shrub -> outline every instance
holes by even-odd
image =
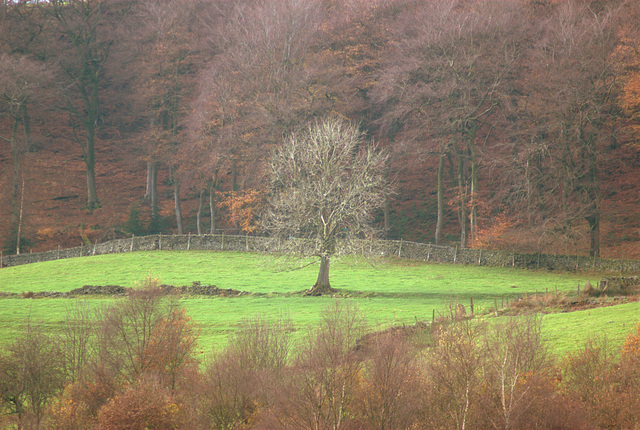
[[[418,418],[419,407],[423,389],[420,383],[422,379],[416,361],[416,351],[411,350],[400,336],[394,333],[383,333],[375,337],[375,343],[369,357],[364,364],[362,382],[357,398],[358,402],[357,407],[358,413],[368,428],[373,430],[396,429],[406,429],[411,428]]]
[[[98,422],[100,430],[152,430],[185,429],[190,428],[184,420],[184,405],[167,389],[155,378],[148,376],[135,384],[129,386],[122,392],[118,394],[106,405],[100,410]]]
[[[336,430],[349,428],[357,410],[357,398],[363,365],[355,348],[357,341],[365,334],[365,323],[362,315],[357,308],[347,303],[337,301],[328,307],[317,330],[307,338],[294,362],[282,379],[282,386],[277,390],[281,394],[276,410],[279,428],[289,428],[313,430],[319,428]]]

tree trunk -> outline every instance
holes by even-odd
[[[215,180],[210,184],[209,195],[210,217],[210,234],[215,234],[216,228],[216,208],[215,191],[214,193],[216,181]]]
[[[600,215],[599,210],[594,214],[586,218],[588,222],[589,226],[590,238],[590,257],[600,257]]]
[[[18,214],[18,202],[21,171],[21,151],[17,139],[17,132],[19,123],[18,119],[15,119],[12,129],[12,133],[9,141],[11,150],[11,154],[13,165],[12,187],[11,188],[10,214],[12,227],[17,226]]]
[[[458,156],[458,188],[459,210],[460,238],[460,247],[465,249],[467,241],[467,197],[465,169],[465,158],[463,153],[461,150]]]
[[[469,237],[470,241],[474,241],[477,228],[477,220],[478,214],[477,201],[479,168],[479,164],[476,158],[475,144],[470,143],[470,161],[471,167],[470,190],[470,201],[469,216],[470,220],[469,229]]]
[[[86,130],[87,134],[86,141],[85,162],[86,166],[87,190],[87,202],[86,206],[88,210],[92,210],[98,208],[99,206],[95,176],[95,129],[93,125],[87,125]]]
[[[177,228],[178,235],[184,234],[183,229],[182,216],[181,212],[180,199],[180,187],[178,179],[174,177],[173,179],[174,189],[174,199],[175,209]]]
[[[146,188],[145,193],[143,197],[144,200],[150,201],[151,199],[152,177],[153,165],[154,163],[148,160],[147,165],[146,184]]]
[[[158,166],[156,162],[151,163],[151,187],[150,191],[151,209],[151,215],[154,219],[158,217],[158,203],[157,182],[157,178]]]
[[[390,201],[389,197],[386,197],[384,203],[383,209],[384,223],[384,234],[387,239],[389,238],[390,224]],[[386,181],[389,182],[391,167],[391,157],[389,157],[386,162],[385,177]]]
[[[17,228],[16,239],[16,254],[20,256],[21,250],[21,237],[23,221],[24,194],[25,182],[22,176],[22,184],[21,191],[19,212]]]
[[[589,225],[590,239],[590,256],[595,257],[600,257],[600,233],[601,203],[601,197],[597,159],[595,155],[595,150],[591,152],[593,155],[589,157],[589,172],[588,177],[591,182],[587,188],[587,199],[590,200],[586,203],[593,208],[590,215],[586,217]]]
[[[445,156],[444,152],[440,154],[437,177],[437,220],[435,234],[435,241],[436,245],[440,244],[442,237],[442,232],[444,213],[444,172]]]
[[[320,267],[318,277],[316,282],[313,287],[308,290],[307,295],[317,296],[333,292],[335,290],[331,288],[329,280],[329,276],[330,256],[326,255],[322,255],[320,259]]]
[[[203,196],[204,192],[205,191],[201,190],[199,196],[199,204],[197,214],[197,234],[202,236],[201,218],[203,207]]]

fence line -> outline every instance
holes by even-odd
[[[461,248],[406,241],[402,240],[364,240],[354,249],[360,249],[363,254],[383,255],[423,261],[499,267],[515,267],[519,268],[574,271],[589,270],[625,273],[640,272],[640,260],[617,260],[580,256],[556,255],[537,253],[518,253],[496,250]],[[53,260],[85,256],[142,251],[167,250],[206,250],[275,253],[282,252],[284,248],[278,239],[268,237],[216,234],[196,235],[164,235],[160,234],[119,239],[71,248],[17,255],[0,255],[0,268]]]

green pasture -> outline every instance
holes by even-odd
[[[296,271],[285,271],[277,262],[262,254],[201,251],[156,251],[75,258],[0,269],[0,292],[55,291],[65,292],[86,285],[118,285],[134,287],[148,277],[157,278],[161,283],[179,286],[197,282],[254,293],[237,297],[185,297],[181,301],[201,330],[200,342],[203,349],[224,345],[228,336],[243,319],[287,316],[301,335],[319,321],[321,313],[334,299],[330,297],[307,297],[295,293],[310,287],[316,279],[318,267],[314,264]],[[594,285],[599,276],[593,275],[456,265],[434,264],[394,259],[378,261],[374,264],[346,257],[331,266],[331,285],[341,290],[362,310],[373,328],[382,328],[398,324],[411,324],[418,320],[431,320],[433,313],[448,313],[449,306],[458,302],[469,308],[470,300],[474,300],[476,313],[480,313],[505,298],[545,291],[571,293],[588,280]],[[640,304],[633,304],[573,313],[548,315],[543,318],[545,335],[559,351],[570,350],[591,336],[605,336],[612,342],[621,342],[640,317]],[[95,307],[108,304],[113,298],[63,299],[26,299],[13,297],[0,299],[0,344],[15,338],[28,321],[39,324],[47,331],[56,332],[64,322],[67,308],[76,300],[86,300]]]

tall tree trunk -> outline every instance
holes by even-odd
[[[389,236],[390,226],[390,201],[389,197],[386,197],[384,203],[383,209],[384,223],[384,233],[386,238],[390,237]],[[385,178],[387,182],[389,182],[391,167],[391,157],[389,157],[386,162]]]
[[[590,215],[586,217],[589,226],[590,238],[590,256],[595,257],[600,257],[600,230],[601,208],[601,198],[599,178],[597,159],[594,149],[590,153],[588,160],[589,164],[589,172],[587,176],[591,183],[588,185],[587,198],[589,201],[585,203],[592,207],[592,211]]]
[[[20,150],[17,138],[17,133],[19,125],[19,121],[16,117],[13,124],[11,136],[9,141],[13,166],[12,184],[11,189],[10,214],[12,227],[16,227],[18,219],[18,204],[21,170],[21,159],[22,151]]]
[[[87,133],[86,140],[85,157],[87,186],[87,203],[86,205],[87,209],[92,210],[98,208],[99,206],[95,176],[95,127],[92,125],[86,125],[86,132]]]
[[[179,180],[174,176],[173,180],[174,188],[174,202],[175,208],[176,220],[178,235],[184,234],[183,227],[181,210],[180,199],[180,187]]]
[[[211,182],[209,192],[209,196],[210,218],[210,234],[215,234],[216,228],[216,197],[214,192],[215,188],[216,181],[215,180]]]
[[[23,220],[24,195],[25,184],[24,177],[22,177],[22,184],[20,196],[20,201],[18,221],[17,227],[16,238],[16,254],[19,255],[21,251],[21,239]]]
[[[152,178],[153,162],[149,161],[147,162],[146,179],[146,188],[145,193],[143,197],[144,200],[150,201],[151,199]]]
[[[151,163],[151,188],[150,192],[151,206],[151,215],[154,219],[158,217],[158,201],[157,182],[158,166],[156,162]]]
[[[436,245],[440,244],[442,237],[442,229],[444,220],[444,176],[445,154],[443,151],[440,155],[437,177],[437,220],[435,234],[435,241]]]
[[[199,200],[199,204],[197,214],[197,234],[202,236],[201,218],[204,202],[203,197],[204,191],[200,189]]]
[[[458,154],[458,174],[457,172],[458,186],[459,214],[458,213],[460,228],[460,247],[465,249],[467,241],[467,192],[466,188],[465,161],[465,155],[462,150]]]
[[[469,217],[470,221],[469,226],[469,240],[472,241],[475,239],[475,234],[477,230],[477,224],[478,212],[477,201],[479,168],[479,164],[476,158],[476,149],[474,143],[470,142],[469,147],[471,171],[470,184],[470,193],[469,200],[470,198]]]
[[[593,215],[586,217],[589,226],[590,240],[590,257],[600,257],[600,213],[599,208]]]

